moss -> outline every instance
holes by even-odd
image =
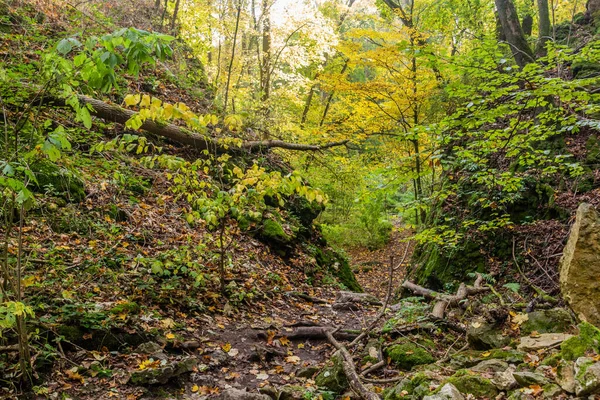
[[[557,366],[562,358],[562,353],[558,352],[546,357],[541,363],[541,365],[545,365],[555,367]]]
[[[403,369],[408,370],[415,366],[433,363],[435,360],[433,356],[428,351],[414,343],[410,342],[398,344],[389,347],[386,351],[388,356],[394,364]]]
[[[495,398],[498,394],[498,390],[490,380],[486,378],[477,375],[473,375],[466,371],[460,371],[448,379],[444,382],[453,384],[461,393],[470,394],[477,397],[483,397],[491,399]]]
[[[349,387],[348,381],[344,372],[341,358],[335,355],[332,359],[333,365],[326,367],[319,373],[315,379],[315,384],[319,387],[326,389],[335,393],[341,393]]]
[[[137,303],[128,301],[118,304],[109,310],[110,313],[114,314],[131,313],[135,314],[139,313],[140,309],[141,309],[139,305]]]
[[[40,193],[44,193],[48,191],[55,192],[60,197],[70,202],[77,203],[81,202],[86,197],[84,184],[82,180],[72,171],[44,160],[31,164],[31,168],[35,175],[37,182],[34,186],[34,190]]]
[[[350,290],[356,292],[364,292],[357,280],[350,266],[348,259],[341,254],[331,249],[324,249],[314,248],[313,251],[318,266],[336,276],[340,283]]]
[[[559,333],[564,332],[569,329],[574,322],[570,314],[567,310],[560,308],[553,309],[535,311],[528,314],[528,320],[523,323],[521,327],[520,332],[525,335],[528,335],[534,331],[541,333]]]
[[[579,335],[575,336],[564,341],[561,345],[561,355],[566,360],[574,360],[584,355],[589,351],[600,352],[600,330],[591,324],[583,321],[579,326]]]
[[[272,241],[278,244],[289,244],[293,239],[293,237],[287,234],[283,229],[281,224],[271,219],[265,219],[263,222],[261,232],[261,236],[267,240]]]
[[[125,211],[114,204],[112,204],[109,208],[108,213],[107,213],[110,218],[117,222],[125,222],[129,219],[128,215]]]
[[[425,395],[430,394],[430,385],[431,379],[424,373],[420,372],[409,378],[408,377],[400,381],[395,387],[387,389],[383,392],[383,396],[384,400],[410,400],[423,398]]]
[[[458,352],[451,357],[452,363],[453,365],[465,368],[471,367],[484,360],[493,359],[498,359],[503,360],[509,363],[513,363],[518,364],[523,362],[526,354],[512,349],[508,350],[498,349],[493,349],[488,351],[483,351],[469,350]]]

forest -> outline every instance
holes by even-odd
[[[600,0],[0,0],[0,399],[112,399],[340,400],[599,399],[600,387]]]

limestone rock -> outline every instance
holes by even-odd
[[[574,311],[585,320],[597,326],[600,326],[600,217],[592,205],[584,203],[578,207],[575,222],[571,229],[568,241],[563,251],[563,255],[560,262],[560,282],[562,295]]]
[[[556,368],[556,381],[563,390],[570,393],[575,393],[575,375],[574,366],[573,362],[565,360],[560,360]]]
[[[506,391],[516,388],[518,384],[513,375],[515,368],[514,366],[510,366],[509,368],[501,372],[497,372],[492,380],[492,382],[499,390]]]
[[[592,358],[586,357],[581,357],[576,360],[574,369],[575,375],[575,394],[578,396],[586,396],[600,393],[600,362],[595,362]]]
[[[521,325],[520,332],[527,335],[535,331],[539,333],[558,333],[567,331],[574,323],[573,319],[569,311],[562,308],[554,308],[552,309],[535,311],[528,313],[528,319]]]
[[[549,383],[547,378],[541,374],[533,372],[527,371],[520,371],[518,372],[513,372],[513,376],[519,385],[523,387],[528,387],[533,385],[537,385],[541,386],[545,385]]]
[[[296,372],[296,376],[300,378],[312,378],[318,371],[319,373],[319,368],[315,366],[308,366],[300,369]]]
[[[521,337],[521,343],[517,346],[518,350],[525,351],[525,352],[534,351],[551,347],[555,346],[559,344],[572,337],[574,335],[559,333],[545,333],[538,336],[540,337]]]
[[[477,320],[469,324],[467,331],[467,340],[472,347],[478,350],[484,350],[496,348],[501,348],[505,346],[510,342],[510,338],[502,334],[502,332],[500,328],[483,320]]]
[[[472,371],[477,372],[502,372],[508,369],[509,365],[507,362],[501,360],[495,359],[491,359],[489,360],[485,360],[481,362],[475,366],[471,368]]]
[[[453,376],[447,379],[447,382],[453,384],[461,393],[470,394],[478,398],[484,397],[492,399],[498,395],[498,391],[495,385],[488,379],[477,375],[473,375],[459,371]]]
[[[464,400],[464,397],[458,390],[455,386],[447,382],[440,390],[438,393],[431,395],[425,396],[422,400]]]

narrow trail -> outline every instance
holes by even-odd
[[[312,379],[330,356],[332,348],[325,338],[295,337],[298,327],[338,327],[349,330],[361,330],[369,325],[379,310],[379,305],[363,306],[356,310],[336,310],[332,306],[338,293],[333,287],[316,289],[307,295],[326,301],[320,305],[300,298],[285,296],[241,315],[216,317],[206,322],[206,328],[200,333],[204,342],[201,350],[203,363],[198,368],[207,373],[193,373],[190,378],[190,385],[198,385],[205,391],[217,391],[231,387],[245,389],[251,392],[270,386],[280,388],[286,385],[309,387],[314,386]],[[395,262],[399,262],[406,248],[402,241],[408,233],[404,231],[394,231],[390,241],[384,248],[374,251],[357,249],[350,253],[351,261],[355,268],[357,279],[366,292],[383,301],[386,297],[390,255],[394,255]],[[394,278],[394,289],[400,285],[405,268],[400,268]],[[408,253],[406,260],[411,259]]]

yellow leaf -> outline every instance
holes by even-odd
[[[296,364],[300,361],[300,358],[297,356],[293,356],[287,356],[285,359],[285,361],[289,363]]]
[[[151,97],[148,95],[143,95],[140,105],[142,107],[148,107],[151,103]]]
[[[299,343],[297,346],[298,349],[302,349],[306,347],[305,346],[303,343]]]
[[[175,327],[175,322],[170,318],[166,318],[161,321],[162,326],[166,329],[169,329]]]
[[[290,340],[286,337],[284,336],[280,338],[279,339],[280,343],[285,346],[288,346],[290,344]]]
[[[484,357],[489,357],[491,354],[492,353],[488,351],[488,352],[481,353],[481,356]]]
[[[231,346],[232,347],[230,343],[226,343],[222,345],[221,346],[222,350],[227,353],[231,350]]]
[[[169,332],[169,333],[166,334],[165,337],[170,340],[172,340],[176,337],[175,336],[174,334]]]
[[[125,97],[124,101],[126,105],[126,106],[130,106],[137,105],[140,101],[141,97],[140,94],[134,95],[130,94]]]
[[[199,391],[199,386],[195,384],[191,389],[192,392],[195,393]]]

